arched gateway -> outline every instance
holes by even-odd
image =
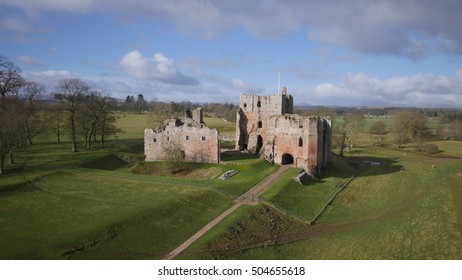
[[[294,164],[294,157],[290,154],[284,154],[283,153],[282,158],[281,164],[283,165]]]

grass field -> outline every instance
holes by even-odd
[[[142,258],[162,258],[180,240],[187,237],[200,227],[201,223],[205,223],[225,208],[230,202],[229,198],[218,193],[182,185],[162,184],[145,181],[115,178],[82,173],[75,174],[70,171],[56,171],[21,183],[3,186],[1,190],[1,230],[0,253],[2,259],[22,259],[89,258],[95,259]],[[174,219],[175,223],[164,221]]]
[[[193,164],[192,172],[186,176],[152,176],[132,173],[140,164],[125,162],[124,157],[140,158],[135,153],[142,153],[144,128],[146,115],[119,115],[118,125],[124,131],[115,138],[109,139],[106,148],[88,151],[84,149],[77,153],[70,153],[70,143],[57,144],[43,136],[41,143],[31,146],[16,155],[17,164],[7,167],[10,174],[0,177],[0,259],[157,259],[162,258],[191,235],[231,205],[234,197],[239,196],[277,167],[262,161],[238,158],[226,165]],[[231,168],[240,171],[232,180],[224,181],[218,179],[218,175]]]
[[[160,259],[210,221],[232,205],[234,199],[277,168],[251,155],[239,156],[231,154],[223,156],[221,165],[207,164],[192,164],[189,172],[175,176],[161,173],[163,163],[139,163],[143,152],[143,134],[147,115],[120,114],[117,122],[123,132],[108,141],[106,148],[70,153],[70,143],[55,144],[53,137],[42,137],[36,144],[16,154],[17,164],[7,167],[8,175],[0,177],[0,259]],[[397,152],[391,144],[383,147],[370,146],[369,135],[359,135],[357,146],[346,154],[349,160],[334,156],[334,162],[314,181],[305,181],[302,186],[291,179],[298,174],[298,169],[292,169],[262,194],[262,202],[257,206],[242,206],[195,243],[178,258],[185,259],[462,259],[462,142],[450,141],[434,142],[442,151],[432,156],[416,153],[412,144]],[[308,224],[329,198],[353,173],[357,176],[332,202],[313,225]],[[220,119],[206,118],[207,124],[231,135],[236,126]],[[239,170],[238,174],[226,181],[219,180],[218,175],[230,169]],[[377,162],[381,165],[367,165],[364,160]]]
[[[208,242],[200,241],[181,257],[186,258],[197,255],[202,258],[235,259],[462,259],[462,162],[461,158],[431,157],[414,153],[375,148],[360,150],[353,155],[356,160],[368,160],[382,163],[378,165],[363,165],[358,175],[327,209],[314,225],[309,226],[296,219],[290,225],[290,229],[283,221],[310,214],[310,206],[303,207],[297,198],[305,197],[301,200],[310,203],[310,197],[302,187],[293,186],[291,191],[275,185],[263,195],[268,199],[275,199],[274,193],[282,192],[281,198],[274,201],[279,205],[287,205],[282,212],[268,205],[267,216],[268,221],[282,221],[262,230],[258,224],[264,223],[259,216],[260,207],[242,210],[214,232],[209,233],[211,237],[204,237]],[[462,142],[436,142],[442,148],[447,148],[442,154],[460,155],[462,148]],[[231,250],[217,250],[215,248],[234,248]],[[294,203],[286,202],[291,199]]]

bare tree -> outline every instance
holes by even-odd
[[[340,154],[339,154],[342,158],[344,155],[344,150],[346,146],[346,134],[347,134],[346,130],[342,130],[340,141]]]
[[[162,126],[167,119],[180,115],[184,114],[186,107],[176,103],[170,102],[172,103],[156,102],[151,102],[151,108],[147,120],[147,127],[153,128],[155,130]]]
[[[5,57],[0,55],[0,93],[2,97],[2,109],[5,110],[5,98],[7,94],[16,95],[19,93],[19,89],[24,85],[25,81],[21,75],[21,69],[12,62]]]
[[[17,113],[22,111],[22,103],[17,97],[21,87],[24,85],[24,80],[22,77],[20,68],[3,56],[0,56],[0,92],[1,96],[0,119],[0,174],[4,174],[5,170],[5,161],[8,156],[11,163],[14,163],[13,154],[15,148],[18,141],[19,133],[21,130],[20,114]]]
[[[455,120],[453,121],[447,125],[447,130],[448,138],[456,140],[461,140],[462,138],[462,121],[458,120]]]
[[[44,114],[40,114],[40,118],[42,122],[43,130],[52,135],[56,136],[56,143],[59,144],[61,143],[63,130],[65,130],[65,126],[67,122],[65,107],[63,103],[59,102],[49,102],[51,103],[46,102],[40,104]]]
[[[171,141],[171,142],[164,144],[165,161],[172,174],[175,174],[180,173],[186,170],[187,169],[187,165],[185,165],[185,153],[178,142],[174,141]]]
[[[96,132],[96,128],[99,121],[100,115],[99,96],[99,92],[91,92],[90,94],[84,97],[80,114],[79,113],[77,117],[77,121],[79,128],[79,130],[83,136],[85,140],[85,146],[87,149],[91,149],[92,140],[92,136],[94,136]]]
[[[374,144],[373,137],[374,135],[378,135],[379,137],[379,144],[382,145],[383,139],[383,135],[385,135],[386,125],[382,120],[378,120],[373,123],[372,124],[369,128],[369,133],[371,137],[371,144]]]
[[[16,113],[21,110],[24,104],[17,98],[9,97],[4,98],[5,110],[0,110],[0,174],[5,174],[5,161],[8,157],[10,164],[14,164],[14,152],[19,140],[20,134],[22,127],[21,115]]]
[[[112,98],[107,95],[103,96],[99,95],[100,116],[98,126],[100,134],[100,147],[104,147],[105,145],[106,138],[111,135],[114,135],[122,131],[115,126],[116,116],[114,115],[114,111],[117,106],[117,102]]]
[[[97,91],[93,91],[89,95],[85,96],[81,112],[78,117],[78,120],[80,131],[84,137],[85,141],[85,145],[87,149],[92,149],[92,142],[97,142],[97,137],[100,136],[100,146],[104,147],[107,136],[116,134],[121,131],[115,125],[116,118],[113,112],[117,105],[115,100],[106,95],[104,95]]]
[[[347,132],[348,138],[348,149],[349,151],[354,147],[356,140],[357,135],[365,129],[366,123],[364,116],[360,113],[358,112],[345,116],[344,127]]]
[[[45,86],[42,84],[34,82],[26,82],[24,91],[26,95],[26,102],[24,110],[23,118],[24,124],[24,130],[26,135],[27,145],[33,145],[32,139],[34,132],[34,128],[32,125],[32,119],[35,113],[34,106],[35,99],[39,96],[45,92]]]
[[[77,152],[77,125],[76,121],[77,115],[80,109],[80,106],[85,96],[88,95],[89,90],[89,86],[84,82],[79,79],[66,79],[60,80],[57,87],[57,91],[55,94],[55,98],[63,102],[68,113],[68,118],[72,144],[72,151]]]

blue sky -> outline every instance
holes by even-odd
[[[80,78],[96,89],[120,98],[141,93],[149,100],[208,102],[238,102],[240,93],[273,94],[277,91],[277,78],[280,71],[281,82],[295,98],[295,104],[350,106],[443,106],[462,108],[462,1],[399,0],[367,1],[363,0],[333,1],[276,0],[234,1],[177,0],[163,1],[133,0],[129,1],[115,0],[40,0],[0,0],[0,53],[20,66],[27,80],[43,82],[52,92],[60,79]]]

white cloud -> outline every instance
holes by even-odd
[[[311,88],[298,90],[297,94],[301,103],[308,103],[316,105],[326,105],[349,106],[365,105],[427,107],[441,106],[462,107],[462,79],[461,70],[454,76],[447,76],[432,74],[418,74],[410,76],[398,77],[383,80],[368,76],[362,73],[350,73],[345,76],[340,84],[324,83]]]
[[[53,91],[58,84],[59,81],[63,79],[80,78],[80,76],[69,71],[65,70],[45,70],[47,71],[35,72],[24,72],[23,74],[25,79],[30,82],[37,82],[45,85],[48,91]]]
[[[263,87],[255,83],[249,82],[247,82],[241,79],[233,78],[232,78],[230,82],[230,89],[240,93],[250,93],[257,94],[262,92],[263,91]]]
[[[32,66],[39,66],[42,64],[33,58],[29,56],[25,55],[22,55],[18,57],[17,56],[17,60],[21,63],[25,65]]]
[[[25,33],[32,32],[34,29],[27,21],[23,20],[20,16],[16,15],[10,15],[0,19],[0,30],[2,30],[12,32]]]
[[[74,0],[64,1],[44,0],[40,1],[28,0],[3,0],[3,5],[19,8],[29,15],[47,12],[114,12],[126,16],[142,16],[149,19],[165,21],[183,31],[210,39],[230,30],[243,29],[252,34],[267,37],[279,37],[295,31],[307,32],[309,40],[320,41],[374,54],[390,54],[418,59],[432,51],[462,53],[462,16],[462,2],[447,0],[434,1],[430,0],[393,0],[375,1],[353,0],[349,1],[301,0],[257,0],[253,1],[241,0],[232,1],[178,0],[167,1],[161,0],[134,0],[130,1],[120,0]],[[11,28],[19,31],[27,29],[27,23],[9,19]]]
[[[163,83],[181,85],[196,85],[200,82],[193,77],[183,75],[177,68],[173,60],[168,58],[161,53],[156,53],[153,58],[144,57],[138,50],[134,50],[125,55],[120,62],[121,65],[127,73],[136,78],[142,79],[153,80]]]

